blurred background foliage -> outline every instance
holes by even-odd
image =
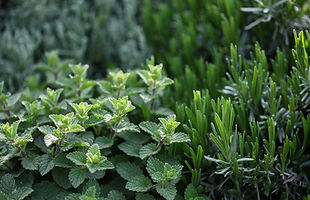
[[[0,42],[0,64],[1,72],[0,79],[5,81],[7,87],[11,90],[15,90],[22,86],[26,76],[33,72],[35,64],[43,60],[45,52],[53,50],[58,51],[60,57],[73,59],[77,62],[89,63],[94,70],[91,72],[93,76],[102,77],[105,73],[107,66],[116,66],[124,68],[130,68],[143,62],[150,54],[145,40],[145,36],[142,27],[138,25],[139,5],[139,0],[121,0],[117,1],[111,0],[92,0],[88,1],[78,0],[44,0],[40,1],[32,0],[27,1],[19,0],[0,0],[0,29],[1,33]]]

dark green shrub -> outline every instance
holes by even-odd
[[[288,38],[293,38],[292,29],[304,30],[310,27],[309,18],[309,3],[303,0],[299,1],[289,1],[265,0],[261,1],[243,0],[234,1],[226,0],[213,0],[209,1],[199,0],[185,0],[159,1],[145,0],[143,10],[143,23],[148,43],[153,50],[156,59],[166,65],[168,74],[175,78],[175,82],[173,95],[178,99],[184,99],[188,103],[192,97],[192,89],[208,89],[211,97],[215,98],[220,95],[219,90],[224,86],[223,81],[219,81],[225,76],[227,69],[225,60],[229,55],[229,48],[231,43],[238,45],[238,52],[247,58],[250,58],[249,51],[254,51],[253,47],[256,42],[259,42],[267,57],[275,57],[277,48],[281,48],[285,55],[290,55],[289,51],[293,45],[293,41]],[[181,85],[187,85],[186,89]]]
[[[216,100],[212,99],[208,91],[194,91],[194,98],[190,105],[178,105],[176,109],[179,121],[184,122],[184,131],[190,135],[191,142],[186,148],[189,159],[185,162],[191,173],[191,182],[195,185],[204,185],[212,196],[216,199],[223,196],[228,198],[245,199],[255,198],[260,199],[287,199],[302,198],[309,190],[309,152],[310,114],[309,103],[310,81],[309,72],[310,32],[295,34],[295,46],[292,52],[295,62],[294,66],[288,66],[287,60],[281,51],[277,51],[277,57],[273,60],[268,60],[257,44],[250,61],[239,55],[236,45],[231,46],[231,58],[228,66],[229,72],[224,87],[221,91],[223,96]]]

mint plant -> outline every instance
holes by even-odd
[[[146,93],[140,94],[140,96],[146,104],[150,102],[150,110],[153,110],[155,105],[155,100],[157,99],[160,92],[160,89],[164,88],[166,86],[173,84],[173,80],[169,78],[162,75],[162,70],[163,66],[162,64],[156,65],[148,64],[148,66],[149,70],[142,70],[138,71],[139,76],[143,79],[144,83],[148,86],[148,91],[147,89]]]
[[[152,139],[156,141],[157,143],[158,144],[152,143],[150,143],[146,145],[141,148],[139,154],[140,154],[140,158],[143,159],[147,157],[155,154],[158,153],[162,145],[167,145],[175,143],[179,143],[188,142],[190,141],[189,137],[184,133],[180,132],[175,133],[175,129],[179,126],[179,122],[175,121],[176,117],[175,115],[171,115],[166,118],[159,118],[160,124],[155,124],[157,123],[147,121],[145,122],[140,123],[139,126],[142,130],[151,135]]]
[[[130,73],[125,73],[122,71],[118,71],[120,72],[109,72],[108,81],[103,80],[103,81],[98,82],[98,84],[100,88],[105,94],[110,95],[114,97],[118,98],[123,96],[125,92],[126,84],[127,80],[130,75]]]
[[[89,67],[88,65],[83,65],[79,64],[75,65],[70,64],[69,67],[72,73],[73,74],[69,74],[69,79],[63,79],[65,80],[59,82],[59,84],[66,88],[65,92],[68,97],[75,98],[80,98],[82,99],[88,96],[92,89],[96,84],[95,81],[89,80],[86,78],[87,74],[87,71]]]
[[[91,174],[97,171],[100,171],[108,169],[113,169],[114,167],[113,165],[110,161],[109,162],[105,156],[101,156],[100,150],[98,144],[93,144],[88,150],[86,154],[81,152],[75,152],[69,153],[66,157],[76,164],[77,166],[81,166],[83,169],[83,166],[87,168]]]
[[[22,157],[25,157],[26,155],[26,144],[33,141],[32,132],[34,131],[35,127],[30,128],[21,133],[18,132],[18,128],[21,121],[15,121],[14,123],[10,125],[7,121],[7,123],[2,125],[1,128],[0,137],[0,141],[4,141],[10,145],[14,146],[18,151]]]
[[[114,138],[115,134],[115,133],[119,133],[123,131],[129,131],[138,132],[140,131],[137,126],[125,120],[126,114],[135,109],[135,105],[134,107],[129,99],[128,101],[128,96],[126,96],[118,99],[116,99],[112,97],[108,99],[110,103],[112,106],[111,111],[113,112],[110,114],[106,114],[103,116],[104,120],[110,127],[112,132],[111,137],[112,138]]]
[[[42,103],[46,110],[46,111],[50,111],[53,110],[58,111],[62,109],[66,109],[66,105],[65,102],[59,102],[61,93],[63,92],[63,90],[62,88],[55,90],[53,90],[49,88],[47,88],[47,94],[42,94],[38,97],[41,99]]]
[[[93,105],[90,105],[86,102],[81,102],[78,104],[72,103],[71,105],[75,111],[76,113],[76,117],[79,121],[81,125],[83,125],[85,121],[86,120],[90,117],[88,117],[88,112],[92,109]]]
[[[23,101],[21,102],[24,106],[26,110],[26,116],[22,116],[26,119],[25,120],[29,119],[30,121],[30,119],[34,120],[32,119],[37,119],[39,117],[40,113],[43,109],[43,106],[42,106],[40,101],[36,100],[32,102],[31,103],[26,101]]]
[[[68,134],[73,133],[85,131],[85,129],[79,124],[78,124],[76,119],[74,115],[74,113],[69,113],[65,115],[59,114],[61,115],[51,115],[49,116],[50,118],[54,123],[56,127],[55,129],[54,127],[47,125],[41,126],[38,128],[44,135],[45,133],[44,140],[44,141],[47,147],[48,147],[53,144],[56,143],[56,147],[55,152],[56,154],[60,152],[61,150],[61,146],[64,145],[69,145],[67,144],[74,145],[71,143],[73,142],[68,140]]]
[[[4,82],[0,82],[0,113],[1,119],[5,119],[13,117],[12,109],[16,103],[20,98],[21,94],[19,93],[12,95],[10,93],[4,94],[3,92]]]
[[[142,171],[134,164],[128,163],[121,163],[117,168],[118,173],[125,179],[127,180],[126,189],[133,191],[140,192],[146,192],[152,189],[156,189],[157,192],[163,197],[168,200],[172,200],[175,198],[177,191],[175,185],[180,179],[181,174],[182,166],[178,165],[171,165],[167,163],[164,163],[158,159],[150,157],[147,162],[147,168],[146,166],[147,171],[151,177],[151,179],[143,175]],[[134,174],[130,173],[134,172]],[[153,185],[152,180],[154,183]]]
[[[11,174],[6,174],[1,178],[0,183],[0,197],[3,199],[22,200],[27,198],[27,196],[33,192],[33,189],[29,187],[18,187],[16,186],[16,182]]]

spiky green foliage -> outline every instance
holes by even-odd
[[[167,95],[167,103],[176,99],[185,99],[186,103],[190,101],[192,97],[192,90],[203,89],[207,88],[212,98],[216,98],[220,95],[219,90],[225,85],[221,79],[223,79],[227,70],[225,60],[229,54],[229,47],[231,43],[238,46],[240,55],[248,56],[254,44],[258,41],[268,56],[273,56],[276,52],[277,48],[280,47],[284,49],[284,53],[288,54],[290,49],[286,46],[293,46],[292,33],[293,28],[300,30],[309,28],[309,3],[305,0],[297,1],[281,0],[238,0],[234,1],[226,0],[212,0],[207,2],[203,0],[178,0],[166,1],[144,0],[142,12],[143,25],[148,43],[152,48],[154,52],[156,60],[170,66],[167,70],[169,75],[175,78],[172,95]]]
[[[308,181],[309,173],[308,164],[309,153],[305,152],[309,150],[309,122],[310,116],[307,98],[309,75],[309,32],[294,33],[295,37],[295,46],[291,53],[295,59],[295,65],[288,67],[286,59],[281,51],[277,51],[277,57],[269,62],[263,50],[257,45],[255,51],[250,60],[238,55],[236,46],[231,45],[231,59],[228,65],[229,72],[222,91],[223,96],[215,101],[211,98],[208,91],[194,91],[194,98],[190,106],[179,105],[177,109],[177,116],[186,123],[183,127],[185,132],[189,134],[191,141],[186,153],[192,158],[185,162],[191,173],[191,181],[195,186],[204,185],[212,191],[215,198],[217,192],[226,192],[232,198],[295,198],[303,196],[308,189]],[[215,169],[210,171],[210,165]]]

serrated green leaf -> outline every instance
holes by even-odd
[[[133,191],[140,192],[145,192],[149,190],[152,186],[151,180],[143,175],[139,175],[132,178],[128,181],[126,185],[126,189]]]
[[[38,127],[39,131],[46,135],[53,135],[54,133],[55,128],[51,126],[47,125],[42,126]]]
[[[68,154],[66,157],[71,160],[71,161],[77,165],[80,165],[81,166],[86,164],[86,157],[85,153],[81,152],[80,152],[76,151],[78,152],[73,152]]]
[[[157,173],[161,173],[164,174],[164,163],[159,160],[159,159],[152,157],[150,157],[147,162],[147,166],[146,168],[148,172],[152,178],[153,180],[153,175]]]
[[[157,154],[160,150],[161,148],[154,143],[150,143],[145,145],[140,149],[139,153],[139,157],[142,159],[143,159],[152,155],[153,155]]]
[[[75,124],[71,125],[68,132],[70,133],[81,132],[85,131],[85,129],[79,124]]]
[[[146,70],[141,70],[137,71],[137,73],[145,83],[146,85],[151,86],[152,83],[151,82],[150,76],[148,75],[148,71]]]
[[[122,163],[118,163],[116,167],[116,171],[120,174],[120,176],[126,180],[130,180],[132,178],[136,176],[143,175],[143,173],[142,171],[136,164],[128,162],[120,162]]]
[[[142,146],[141,144],[135,144],[127,142],[125,142],[118,145],[118,148],[125,153],[130,156],[136,157],[140,157],[139,152]]]
[[[98,144],[98,145],[100,149],[107,148],[111,147],[113,145],[114,141],[113,139],[103,136],[99,136],[101,137],[98,137],[95,139],[94,144]]]
[[[26,157],[23,157],[21,163],[23,167],[24,168],[28,170],[38,170],[39,160],[39,156],[33,155],[29,156],[28,154]]]
[[[69,179],[73,187],[76,188],[81,184],[85,181],[84,180],[88,177],[88,170],[84,168],[76,167],[74,168],[72,168],[69,173]]]
[[[46,174],[52,169],[53,169],[54,165],[55,165],[53,159],[50,155],[45,154],[41,156],[40,156],[38,160],[39,166],[39,171],[42,176]]]
[[[92,155],[99,155],[97,156],[101,155],[100,149],[98,145],[99,144],[94,144],[89,148],[88,153]]]
[[[6,175],[2,176],[0,183],[0,191],[4,194],[8,196],[13,192],[16,187],[15,181],[12,175],[10,174],[4,174]]]
[[[163,197],[168,200],[174,200],[175,196],[176,196],[177,192],[175,185],[171,184],[173,183],[167,182],[166,183],[160,184],[159,183],[156,187],[156,191]]]
[[[32,142],[33,141],[32,134],[36,129],[36,127],[29,127],[31,128],[27,128],[21,135],[21,140],[27,140]]]
[[[173,84],[175,82],[171,79],[166,77],[162,77],[164,78],[158,83],[159,87],[165,87],[165,86]]]
[[[18,149],[11,145],[7,145],[4,143],[0,143],[0,148],[2,152],[1,151],[0,158],[0,165],[2,165],[8,161],[12,158],[16,156],[20,153]]]
[[[93,172],[100,171],[110,169],[114,169],[114,166],[110,161],[106,160],[104,161],[99,163],[93,164],[95,163],[87,163],[86,165],[90,172],[91,173],[95,173]]]
[[[184,133],[178,132],[180,133],[176,133],[171,136],[170,143],[177,143],[190,142],[190,139],[188,135]]]
[[[104,122],[104,120],[100,117],[94,116],[96,115],[91,115],[86,121],[85,119],[84,126],[86,128],[91,127]]]
[[[26,187],[18,187],[20,188],[16,188],[12,194],[10,196],[11,199],[18,200],[22,200],[26,197],[30,195],[34,190],[32,188]]]
[[[144,121],[143,123],[142,121],[139,125],[140,128],[144,131],[150,134],[151,135],[156,135],[156,134],[158,131],[160,127],[155,123],[154,122]]]
[[[84,146],[88,146],[93,143],[94,137],[93,133],[88,131],[89,132],[85,132],[77,134],[76,133],[72,134],[68,134],[66,138],[65,138],[69,145],[73,147]]]
[[[121,121],[117,127],[118,128],[113,129],[115,130],[115,132],[119,133],[124,131],[139,132],[140,132],[140,130],[138,126],[132,123],[130,123],[126,121]]]

